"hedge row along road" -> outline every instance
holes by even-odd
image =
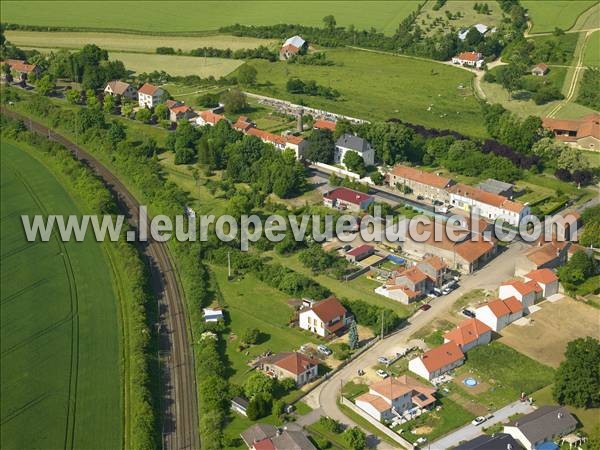
[[[142,249],[146,257],[151,271],[152,287],[158,302],[160,326],[160,347],[162,373],[162,427],[161,431],[164,448],[171,450],[187,449],[195,450],[200,448],[198,429],[197,391],[194,374],[194,360],[184,307],[184,300],[174,268],[166,244],[149,239]],[[92,168],[101,178],[115,196],[120,207],[134,228],[138,228],[137,218],[140,205],[119,179],[91,155],[62,136],[42,125],[26,117],[2,107],[1,112],[12,118],[23,121],[30,130],[45,136],[66,147],[83,163]]]

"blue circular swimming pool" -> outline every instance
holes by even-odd
[[[478,383],[474,378],[468,377],[470,378],[465,378],[463,381],[464,384],[469,387],[473,387],[477,385]]]

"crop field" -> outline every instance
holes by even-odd
[[[471,85],[473,74],[462,69],[431,61],[361,50],[344,49],[327,51],[327,57],[336,63],[332,66],[314,66],[255,60],[249,61],[258,71],[257,86],[250,89],[260,94],[289,100],[299,104],[302,100],[306,105],[359,118],[385,120],[393,117],[431,127],[453,129],[479,138],[486,135],[479,105],[472,91]],[[341,97],[334,101],[323,97],[294,95],[286,92],[286,83],[292,76],[305,80],[314,80],[319,84],[336,89],[341,93]]]
[[[1,261],[2,291],[1,304],[1,447],[5,449],[57,448],[72,449],[88,449],[93,448],[116,449],[122,447],[122,414],[120,372],[119,326],[116,299],[112,286],[108,263],[101,247],[91,238],[79,243],[63,243],[53,236],[49,242],[27,242],[21,225],[20,214],[80,214],[72,200],[58,182],[45,167],[22,149],[2,141]]]
[[[566,30],[572,27],[576,22],[579,16],[585,11],[596,4],[598,2],[585,0],[555,0],[551,1],[529,0],[525,0],[520,3],[529,11],[529,16],[533,24],[531,31],[533,33],[552,32],[557,27]]]
[[[462,28],[466,28],[479,23],[485,24],[490,28],[500,25],[502,18],[502,12],[497,2],[492,2],[488,3],[490,10],[490,15],[480,14],[473,9],[475,1],[457,0],[452,0],[437,11],[433,10],[433,6],[437,3],[433,1],[426,3],[417,19],[417,23],[427,34],[433,34],[438,31],[448,32],[448,28],[454,28],[457,32]],[[445,11],[447,11],[455,15],[461,13],[462,18],[451,20],[447,19]],[[439,24],[435,26],[432,25],[433,20],[440,18],[448,25]]]
[[[584,60],[584,64],[588,66],[600,66],[600,31],[595,31],[589,38],[585,50]]]
[[[158,36],[135,34],[129,34],[94,32],[53,32],[19,31],[5,31],[6,39],[18,46],[29,47],[44,47],[55,48],[78,49],[87,44],[93,43],[106,50],[113,51],[155,53],[157,47],[171,47],[177,50],[188,51],[203,47],[212,47],[222,49],[230,49],[234,50],[246,48],[255,48],[261,45],[273,45],[276,41],[272,40],[222,35],[195,36],[191,37],[177,36]]]
[[[2,1],[2,22],[46,26],[91,28],[99,30],[131,30],[149,33],[185,33],[216,30],[220,27],[237,23],[249,25],[270,25],[280,23],[298,23],[304,25],[321,26],[323,16],[334,14],[338,24],[344,26],[352,24],[359,29],[367,29],[374,28],[392,35],[400,21],[417,7],[419,1],[385,1],[359,2],[346,0],[342,1],[241,1],[228,1],[226,7],[219,1],[188,2],[184,1],[155,2],[151,1],[121,1],[118,8],[107,8],[105,2],[99,1],[62,1],[53,2],[37,1]]]
[[[589,30],[594,28],[598,28],[598,24],[600,23],[600,3],[596,2],[596,5],[588,9],[581,14],[574,25],[570,30]]]

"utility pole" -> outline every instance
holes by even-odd
[[[382,309],[381,314],[381,338],[379,339],[383,340],[384,336],[384,312]]]
[[[231,280],[231,263],[230,258],[230,254],[229,250],[227,254],[228,264],[228,280]]]

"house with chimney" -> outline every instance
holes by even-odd
[[[514,297],[510,297],[505,299],[495,299],[479,307],[475,311],[476,319],[487,325],[495,332],[499,332],[506,326],[524,316],[523,304]]]
[[[452,63],[458,65],[473,67],[479,69],[484,65],[484,59],[482,54],[478,52],[472,51],[464,52],[460,53],[452,58]]]
[[[359,396],[355,400],[355,405],[360,408],[372,417],[379,421],[391,420],[395,417],[401,417],[407,414],[409,415],[431,409],[434,405],[436,401],[435,393],[437,389],[427,386],[413,378],[407,375],[397,377],[389,377],[381,381],[376,382],[369,385],[369,391]]]
[[[374,198],[367,194],[343,187],[337,187],[323,194],[323,202],[324,206],[341,210],[345,210],[358,213],[358,212],[367,210],[370,204],[374,202]]]
[[[310,307],[300,310],[299,315],[299,327],[323,337],[337,336],[341,335],[354,320],[352,316],[336,297],[332,296],[324,300],[312,304]]]
[[[574,431],[577,427],[577,421],[568,411],[565,407],[554,405],[547,405],[540,407],[531,413],[513,420],[504,426],[503,432],[510,435],[515,439],[527,450],[535,450],[541,447],[544,443],[553,442],[566,435]]]
[[[425,379],[430,381],[463,364],[465,360],[465,355],[455,342],[451,341],[443,344],[424,353],[424,354],[409,361],[408,367],[410,371],[420,376]]]
[[[396,165],[387,175],[388,184],[392,187],[401,189],[405,191],[409,189],[415,196],[421,196],[427,199],[445,202],[449,202],[449,194],[447,190],[454,182],[449,178],[404,165]]]
[[[113,80],[108,82],[104,89],[104,95],[118,96],[126,98],[132,100],[136,100],[138,97],[138,92],[136,88],[132,85],[128,83],[118,80]]]
[[[277,379],[292,378],[298,387],[310,382],[318,377],[318,361],[301,353],[295,352],[282,352],[262,358],[258,362],[258,368],[271,377]]]

